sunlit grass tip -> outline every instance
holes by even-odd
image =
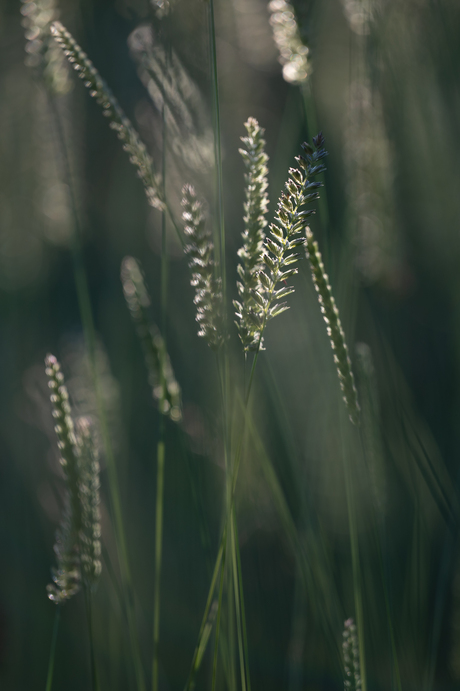
[[[129,155],[131,163],[137,167],[138,174],[143,184],[148,201],[150,205],[161,210],[165,210],[165,202],[161,183],[153,168],[153,162],[138,134],[130,121],[124,113],[115,97],[90,60],[72,36],[60,22],[54,22],[51,26],[51,34],[63,51],[69,62],[84,82],[85,87],[88,88],[90,96],[96,99],[97,103],[102,106],[103,113],[109,120],[109,126],[116,131],[118,138],[123,142],[123,148]]]
[[[214,245],[211,238],[211,232],[207,229],[201,203],[197,198],[194,188],[189,185],[185,185],[182,191],[183,196],[182,200],[184,228],[186,239],[186,245],[184,249],[189,258],[189,265],[192,271],[191,285],[195,288],[195,295],[194,302],[197,308],[197,314],[196,319],[200,326],[198,335],[206,340],[212,349],[217,350],[222,346],[225,340],[223,321],[222,296],[221,280],[215,274]]]
[[[233,302],[236,312],[238,332],[245,351],[257,349],[260,335],[257,329],[257,321],[252,318],[261,309],[251,293],[258,287],[258,273],[263,267],[262,253],[265,236],[264,228],[267,224],[266,216],[268,209],[267,179],[268,171],[268,157],[265,151],[264,131],[255,118],[249,118],[245,124],[247,136],[241,138],[245,148],[238,149],[246,166],[245,183],[245,192],[243,245],[237,253],[242,261],[237,268],[239,279],[237,286],[239,300]]]
[[[45,362],[51,396],[52,410],[66,489],[64,514],[57,536],[55,550],[58,567],[52,570],[53,582],[47,586],[48,598],[57,604],[61,604],[79,591],[82,581],[89,586],[95,582],[101,571],[100,556],[99,481],[99,468],[96,446],[89,421],[85,417],[78,420],[76,429],[72,418],[68,394],[58,360],[52,355],[47,355]]]
[[[304,207],[320,197],[318,189],[322,186],[321,182],[312,179],[326,169],[319,161],[327,155],[321,137],[314,139],[314,148],[307,144],[303,145],[304,150],[309,152],[309,160],[301,156],[296,158],[300,168],[290,168],[289,176],[279,200],[274,222],[270,226],[270,234],[266,238],[263,245],[262,260],[264,268],[258,272],[258,286],[251,292],[258,307],[251,312],[251,319],[254,323],[254,330],[259,333],[259,350],[263,345],[263,334],[268,321],[288,309],[287,303],[281,300],[293,292],[294,288],[287,284],[287,280],[297,273],[298,269],[293,265],[303,256],[296,250],[304,245],[305,241],[303,234],[309,218],[315,211]]]
[[[181,389],[176,379],[164,341],[157,327],[149,317],[148,308],[151,304],[140,265],[134,258],[128,256],[123,259],[121,270],[121,277],[124,295],[132,317],[136,325],[138,334],[144,353],[148,373],[149,383],[152,388],[153,395],[159,406],[160,412],[168,416],[177,423],[182,419],[181,396]]]

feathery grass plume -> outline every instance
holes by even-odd
[[[349,412],[350,420],[358,426],[360,417],[360,409],[350,359],[343,329],[341,323],[338,309],[335,302],[329,282],[329,278],[325,270],[318,244],[314,239],[311,229],[306,227],[306,251],[310,264],[314,283],[324,320],[327,325],[327,332],[330,339],[344,400]]]
[[[55,549],[58,567],[52,570],[54,583],[47,586],[48,596],[55,604],[60,604],[74,595],[79,589],[81,584],[80,557],[78,547],[78,538],[82,525],[82,516],[80,496],[79,452],[66,388],[60,366],[55,357],[49,354],[45,359],[46,373],[49,379],[48,383],[52,392],[50,397],[53,408],[52,414],[56,421],[55,430],[58,440],[58,447],[60,451],[60,462],[64,473],[66,484],[66,494],[64,516],[57,534]]]
[[[361,691],[361,684],[359,656],[357,629],[352,617],[344,622],[343,641],[342,646],[345,672],[344,691]]]
[[[81,506],[82,518],[79,536],[80,562],[83,581],[88,586],[94,585],[101,573],[101,542],[100,511],[99,507],[100,501],[99,492],[100,488],[99,473],[98,447],[95,437],[94,425],[89,417],[82,416],[77,419],[75,424],[76,430],[77,444],[79,451],[80,476],[79,491]]]
[[[109,126],[116,131],[118,137],[123,143],[123,149],[130,155],[130,161],[138,170],[138,175],[142,181],[149,204],[153,207],[161,210],[165,210],[165,202],[161,184],[153,168],[153,162],[138,134],[130,121],[125,115],[118,102],[107,85],[86,55],[70,34],[60,22],[54,22],[51,27],[51,33],[69,61],[73,66],[89,91],[90,96],[95,98],[102,107],[104,116],[109,117]]]
[[[292,265],[302,256],[294,250],[305,243],[303,232],[306,226],[308,217],[313,214],[315,210],[302,210],[304,206],[319,198],[318,190],[323,184],[310,179],[323,172],[325,168],[319,161],[328,154],[324,148],[322,134],[313,139],[315,149],[305,143],[301,146],[307,153],[308,160],[301,156],[295,158],[301,169],[289,168],[289,178],[285,185],[286,191],[282,192],[279,200],[274,223],[270,225],[270,236],[266,237],[263,245],[262,258],[264,269],[258,272],[258,287],[252,290],[252,295],[259,308],[251,313],[254,331],[259,333],[258,350],[263,347],[263,334],[268,321],[288,309],[287,302],[277,302],[294,291],[294,287],[287,285],[286,280],[297,273],[298,269]],[[285,283],[282,287],[276,288],[281,282]]]
[[[268,7],[271,14],[270,21],[273,31],[274,40],[279,50],[279,61],[282,66],[283,76],[286,81],[293,84],[298,85],[306,81],[311,73],[311,64],[309,60],[309,49],[302,40],[300,33],[295,11],[293,5],[285,0],[271,0]]]
[[[21,23],[25,30],[26,45],[25,49],[27,54],[26,65],[37,69],[41,75],[47,88],[51,94],[58,96],[67,93],[73,87],[69,77],[67,66],[61,52],[50,34],[50,26],[57,18],[57,11],[54,0],[21,0],[22,4],[21,11],[23,18]]]
[[[99,474],[98,452],[94,437],[94,430],[89,418],[83,417],[77,419],[76,430],[72,419],[67,390],[59,363],[53,355],[47,355],[45,362],[49,386],[52,390],[51,398],[61,464],[63,469],[66,485],[66,492],[64,516],[57,534],[55,549],[57,560],[57,568],[52,570],[53,582],[47,586],[48,598],[57,604],[61,604],[79,591],[82,582],[89,586],[95,583],[101,572],[100,551]]]
[[[266,214],[268,210],[267,178],[268,172],[267,164],[268,158],[265,149],[264,131],[255,118],[249,118],[245,124],[248,136],[240,138],[247,148],[238,150],[243,158],[247,171],[245,175],[245,194],[244,215],[245,229],[242,235],[244,243],[237,255],[244,261],[237,269],[240,280],[237,284],[238,293],[240,301],[234,301],[234,306],[236,311],[238,332],[245,351],[257,350],[260,338],[260,333],[257,328],[261,319],[253,319],[251,315],[260,313],[261,306],[256,301],[252,293],[258,286],[259,281],[258,276],[259,272],[263,267],[262,252],[265,235],[264,229],[267,225]]]
[[[222,294],[221,281],[215,275],[214,247],[211,237],[211,233],[206,228],[201,204],[197,199],[194,188],[189,185],[185,185],[182,191],[183,195],[182,203],[183,211],[182,217],[185,223],[184,232],[189,242],[184,249],[189,258],[189,266],[192,271],[191,285],[196,289],[194,303],[197,307],[197,320],[200,326],[198,335],[206,339],[210,347],[215,350],[221,347],[225,339],[223,325]]]
[[[133,319],[136,324],[138,333],[144,353],[150,383],[154,397],[163,407],[160,412],[169,416],[174,422],[179,422],[182,417],[180,387],[176,380],[163,339],[156,325],[151,322],[148,313],[150,300],[139,264],[133,257],[124,257],[121,268],[121,277],[124,295]]]

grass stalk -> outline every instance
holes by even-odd
[[[153,651],[152,680],[152,691],[158,691],[159,651],[160,629],[160,591],[161,577],[162,555],[163,519],[164,491],[164,476],[165,454],[164,429],[164,416],[162,415],[160,421],[160,438],[157,448],[157,482],[156,505],[155,544],[155,565],[154,588],[154,604]]]
[[[91,678],[92,688],[93,691],[99,691],[100,687],[96,661],[94,641],[92,617],[92,601],[90,587],[85,584],[83,589],[85,602],[87,619],[90,653]]]
[[[96,340],[94,323],[89,291],[81,247],[81,226],[65,134],[58,106],[55,99],[49,96],[50,108],[55,124],[64,176],[69,190],[69,200],[74,223],[74,231],[71,235],[71,252],[73,260],[76,289],[85,342],[90,363],[91,377],[95,391],[108,472],[111,507],[114,518],[116,540],[120,570],[125,593],[129,635],[132,652],[138,691],[146,691],[134,618],[132,588],[132,581],[129,564],[127,546],[123,522],[117,471],[109,433],[96,364]]]
[[[208,0],[208,26],[210,61],[212,87],[213,109],[214,153],[216,174],[217,196],[217,207],[218,223],[214,238],[214,245],[220,257],[220,269],[222,281],[222,291],[224,310],[226,309],[226,266],[224,213],[221,138],[219,87],[218,81],[216,39],[215,28],[214,5],[214,0]]]
[[[163,531],[164,485],[164,475],[166,444],[165,439],[165,417],[163,413],[165,401],[166,388],[165,373],[165,362],[163,361],[160,371],[160,386],[162,392],[159,403],[160,416],[159,423],[159,440],[157,445],[156,506],[155,533],[155,563],[153,604],[154,608],[153,629],[152,691],[158,691],[159,675],[159,648],[160,634],[161,582]],[[166,343],[167,333],[168,274],[167,235],[166,214],[163,210],[162,215],[161,244],[161,284],[160,289],[161,329],[163,336],[163,359],[166,359],[167,347]],[[163,89],[162,130],[163,140],[162,163],[163,195],[166,199],[166,155],[167,141],[166,108],[165,94]],[[166,70],[170,60],[171,43],[168,41],[166,17],[164,27],[166,50]]]
[[[226,551],[224,547],[224,550],[220,572],[220,578],[218,602],[216,624],[216,628],[213,659],[212,674],[212,686],[211,684],[212,691],[215,691],[216,685],[219,642],[220,625],[222,612],[222,604],[224,580],[226,557]]]
[[[236,516],[234,505],[232,508],[232,516],[231,531],[233,570],[235,605],[237,624],[238,642],[240,662],[241,682],[242,691],[250,691],[250,678],[248,664],[248,649],[244,597],[242,579],[241,564]]]
[[[358,530],[357,531],[356,513],[353,483],[351,477],[348,455],[348,436],[345,435],[343,413],[342,409],[340,409],[340,425],[342,437],[342,459],[344,476],[349,528],[352,565],[352,574],[354,598],[356,623],[358,634],[358,644],[362,691],[367,691],[367,678],[366,673],[365,650],[364,616],[362,596],[362,577],[360,564]]]
[[[226,542],[226,531],[224,526],[223,534],[220,543],[215,563],[207,600],[197,642],[192,660],[191,667],[184,691],[189,691],[193,686],[195,675],[198,670],[204,653],[203,644],[204,638],[207,632],[207,624],[213,600],[215,588],[218,580],[221,575],[221,570]]]
[[[56,649],[58,632],[61,612],[61,606],[57,604],[53,628],[49,658],[46,684],[45,691],[51,691],[54,672],[55,660]]]

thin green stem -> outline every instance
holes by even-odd
[[[246,628],[241,572],[237,526],[235,509],[232,506],[231,529],[230,533],[231,537],[234,594],[237,625],[238,643],[240,663],[241,683],[242,691],[249,691],[248,681],[249,679],[249,672],[247,666],[247,643]]]
[[[218,604],[216,623],[216,629],[213,660],[212,681],[212,691],[215,691],[217,671],[218,654],[219,638],[222,609],[223,588],[226,558],[226,551],[224,547],[220,577]]]
[[[215,25],[214,10],[214,0],[208,0],[208,18],[210,49],[210,57],[212,88],[213,106],[214,148],[217,190],[218,233],[215,233],[215,244],[216,250],[220,250],[220,268],[222,280],[222,291],[224,310],[226,303],[226,271],[225,238],[224,212],[223,199],[222,153],[221,152],[221,135],[219,93],[217,66],[217,59]],[[226,324],[225,318],[223,323]]]
[[[343,412],[341,407],[340,412],[340,425],[342,436],[342,456],[348,517],[351,549],[353,586],[356,622],[358,634],[358,643],[362,691],[367,691],[367,684],[365,654],[364,618],[362,596],[362,577],[360,564],[358,532],[357,528],[355,506],[353,486],[348,459],[347,446],[347,439],[344,439],[344,427]]]
[[[46,686],[46,691],[51,691],[52,687],[52,683],[54,671],[55,659],[56,648],[59,625],[61,610],[61,606],[57,605],[52,635],[49,658],[48,667]]]
[[[164,429],[160,431],[160,438],[157,449],[157,482],[156,505],[155,546],[155,568],[154,591],[154,602],[153,653],[152,680],[152,691],[158,691],[158,679],[159,661],[158,654],[159,650],[160,628],[160,590],[161,576],[162,554],[163,518],[164,488],[165,441],[164,443]],[[164,416],[162,414],[160,422],[161,428],[164,428]]]
[[[91,668],[92,690],[94,691],[99,691],[100,688],[96,662],[92,618],[92,611],[91,592],[89,587],[85,584],[83,589],[86,609],[90,652],[90,664]]]
[[[191,688],[194,681],[195,675],[199,667],[204,652],[201,644],[205,632],[211,606],[217,581],[221,573],[221,569],[222,561],[225,549],[226,537],[225,525],[219,548],[215,564],[204,612],[203,618],[198,637],[198,641],[193,656],[190,672],[185,687],[185,691]]]
[[[220,542],[204,614],[201,625],[188,679],[185,687],[185,691],[189,690],[192,684],[201,659],[198,659],[198,654],[202,647],[202,641],[216,585],[217,579],[221,574],[224,567],[222,560],[222,556],[224,552],[227,539],[227,529],[229,516],[231,515],[235,494],[237,477],[242,453],[245,431],[247,407],[249,400],[258,354],[256,352],[252,366],[248,389],[246,393],[243,417],[243,428],[237,450],[232,470],[230,481],[227,485],[227,509],[226,513]],[[232,491],[228,491],[229,487]]]
[[[165,362],[167,351],[166,341],[167,335],[168,270],[166,213],[162,212],[161,272],[160,300],[161,304],[161,326],[163,338],[162,365],[160,369],[160,379],[161,395],[159,403],[160,414],[159,429],[159,439],[157,447],[156,509],[155,534],[155,565],[154,588],[153,649],[152,674],[152,691],[158,691],[159,675],[159,643],[160,639],[161,579],[163,531],[164,483],[165,449],[165,421],[163,413],[166,399]],[[163,177],[163,195],[166,199],[166,159],[167,139],[166,108],[165,95],[163,90],[162,129],[163,139],[162,166]],[[167,26],[165,22],[164,26],[166,49],[166,71],[169,64],[171,47],[167,34]]]
[[[64,176],[68,184],[70,204],[74,221],[74,231],[71,235],[71,250],[74,267],[74,274],[78,301],[84,336],[89,358],[92,381],[95,391],[101,429],[107,464],[111,502],[111,507],[115,521],[115,534],[120,567],[127,605],[128,626],[138,691],[145,691],[145,686],[134,618],[133,609],[132,582],[128,558],[128,552],[123,523],[117,472],[96,365],[96,338],[89,291],[81,247],[81,227],[69,157],[65,135],[58,107],[54,99],[49,97],[50,108],[54,118],[56,131],[60,149]]]

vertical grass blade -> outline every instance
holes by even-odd
[[[57,639],[60,619],[61,609],[61,605],[57,605],[55,615],[52,635],[49,658],[47,676],[45,691],[51,691],[54,672]]]

